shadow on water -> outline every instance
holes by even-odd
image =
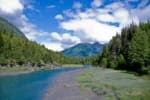
[[[66,68],[58,69],[43,71],[39,71],[26,74],[23,74],[11,76],[1,76],[0,79],[0,100],[40,100],[40,99],[43,94],[45,89],[51,84],[52,84],[53,79],[58,75],[63,72],[79,69],[85,68],[87,67],[83,67],[81,68]]]

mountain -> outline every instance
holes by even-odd
[[[40,66],[52,67],[59,66],[57,65],[64,64],[81,64],[85,63],[85,59],[75,58],[71,58],[65,57],[62,53],[49,50],[43,45],[41,45],[33,41],[28,40],[23,33],[12,24],[10,23],[6,20],[2,18],[0,18],[0,68],[3,67],[23,66],[28,67],[37,67],[44,68]]]
[[[9,22],[5,19],[0,17],[0,33],[6,33],[11,34],[24,38],[26,38],[24,34],[18,29],[15,27],[17,26],[15,26]]]
[[[0,18],[0,69],[1,67],[1,66],[6,67],[12,66],[10,67],[17,66],[24,66],[28,67],[33,66],[31,67],[36,66],[38,67],[45,64],[49,64],[49,65],[54,63],[56,65],[63,63],[64,61],[68,61],[70,60],[65,60],[66,58],[61,53],[52,51],[44,47],[44,45],[41,45],[33,41],[28,40],[23,33],[12,24],[10,23],[6,20],[2,18]]]
[[[105,46],[105,44],[101,44],[97,42],[96,42],[92,44],[88,43],[81,43],[74,46],[66,49],[62,51],[63,54],[68,57],[87,57],[94,56],[100,53],[101,51],[102,53],[102,51]]]

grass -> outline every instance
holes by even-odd
[[[150,98],[150,80],[141,78],[142,77],[138,77],[133,74],[127,73],[122,71],[118,71],[109,69],[95,68],[90,68],[90,69],[82,73],[81,74],[77,79],[78,82],[80,87],[83,89],[89,89],[96,93],[98,95],[103,95],[105,99],[106,100],[149,100]]]
[[[58,67],[59,66],[55,67],[44,66],[40,67],[32,67],[20,66],[6,67],[0,67],[0,73],[10,72],[14,72],[25,71],[34,71],[45,70],[49,70],[63,68],[70,68],[79,67],[83,67],[83,65],[71,64],[65,64],[65,65]]]
[[[62,67],[64,68],[68,67],[66,68],[78,67],[83,67],[85,65],[77,64],[63,64]]]
[[[28,67],[22,67],[18,66],[16,67],[0,67],[0,72],[12,72],[23,71],[27,71],[32,69]]]
[[[14,72],[25,71],[33,71],[44,70],[48,70],[52,68],[46,66],[38,67],[31,67],[19,66],[15,66],[13,67],[0,67],[0,73],[10,72]]]

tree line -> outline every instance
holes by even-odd
[[[136,25],[133,23],[126,27],[121,30],[121,34],[118,34],[112,38],[107,46],[106,46],[101,54],[100,53],[94,61],[93,59],[93,64],[102,66],[103,67],[118,69],[122,69],[136,72],[140,74],[150,74],[150,22],[145,22],[147,23],[141,23],[138,25]]]
[[[36,66],[40,66],[46,64],[77,64],[81,64],[85,63],[85,58],[71,58],[63,56],[60,52],[56,52],[49,50],[48,49],[43,46],[45,45],[40,45],[33,41],[30,41],[24,38],[20,37],[17,36],[12,34],[6,33],[1,33],[0,31],[0,65],[3,66],[12,66],[19,65]]]
[[[41,66],[47,64],[53,64],[57,65],[66,64],[80,64],[84,63],[85,60],[82,58],[72,58],[66,57],[59,52],[55,52],[47,49],[44,45],[41,45],[33,41],[28,40],[23,33],[12,24],[10,23],[6,20],[2,18],[0,18],[0,66],[12,66],[12,67],[17,65],[22,66]]]

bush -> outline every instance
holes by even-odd
[[[117,61],[110,61],[109,65],[107,66],[110,68],[117,69],[118,65]]]
[[[100,61],[100,66],[105,67],[107,67],[108,62],[107,64],[107,58],[102,58],[101,63]]]

